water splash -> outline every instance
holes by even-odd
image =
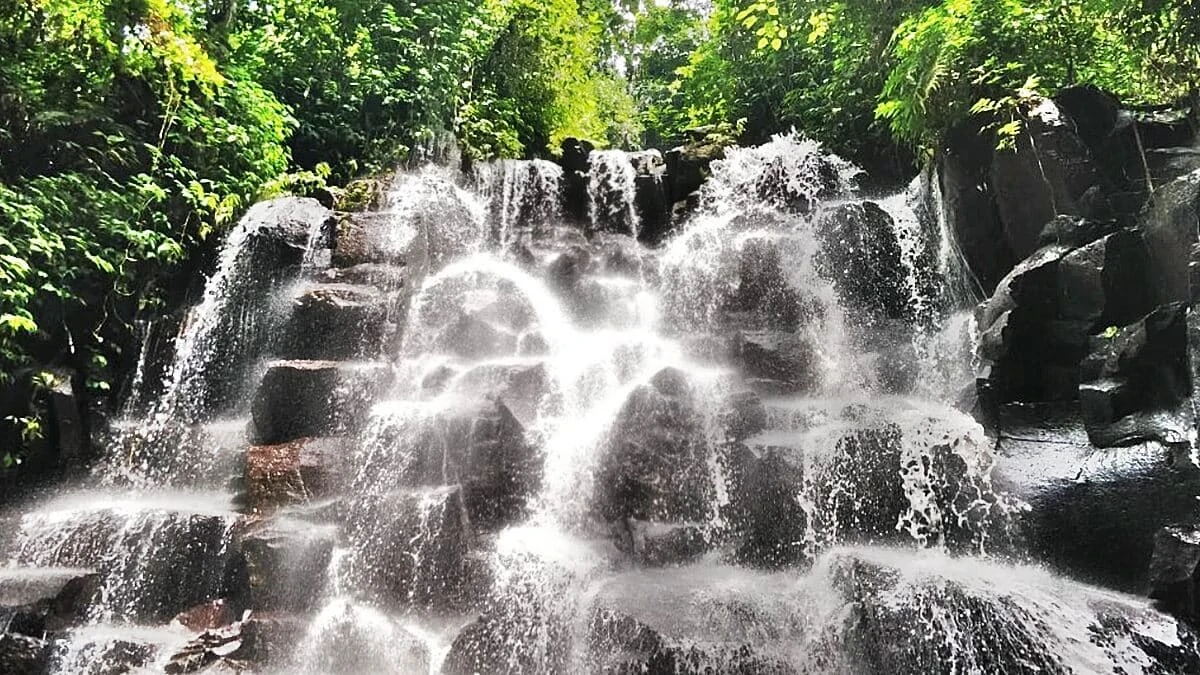
[[[636,171],[627,153],[618,151],[594,151],[589,156],[590,164],[588,178],[588,214],[592,232],[608,231],[631,235],[636,238],[640,231],[640,220],[636,206]]]

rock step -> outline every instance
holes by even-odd
[[[292,503],[306,503],[330,497],[339,492],[345,484],[346,467],[350,441],[344,437],[316,437],[299,439],[274,445],[252,445],[247,448],[244,459],[244,507],[252,512],[266,512]]]
[[[325,283],[302,286],[290,300],[290,315],[281,332],[282,336],[277,347],[278,355],[284,358],[341,360],[378,357],[395,350],[397,346],[392,338],[398,334],[396,324],[403,320],[407,305],[407,294],[400,291],[384,291],[374,286],[346,283]]]
[[[359,428],[367,417],[371,402],[393,382],[394,374],[390,363],[366,361],[277,360],[269,363],[252,401],[253,430],[250,435],[253,443],[267,445],[278,444],[303,438],[346,434]]]

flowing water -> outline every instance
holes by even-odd
[[[255,235],[268,214],[257,206],[230,235],[201,301],[184,321],[160,386],[148,395],[151,368],[139,366],[135,400],[153,400],[147,412],[115,423],[113,450],[84,489],[24,506],[0,581],[93,569],[98,576],[81,625],[55,638],[54,672],[98,672],[138,651],[144,672],[159,672],[195,633],[169,621],[177,611],[223,596],[287,637],[257,669],[279,673],[672,672],[1151,672],[1162,649],[1184,648],[1170,621],[1133,599],[1014,563],[1025,504],[992,485],[992,444],[975,420],[951,406],[972,373],[973,326],[955,289],[953,250],[921,184],[872,202],[856,194],[854,167],[793,134],[757,148],[731,150],[702,191],[699,209],[658,249],[637,244],[636,172],[624,152],[592,155],[586,233],[562,215],[562,170],[548,162],[507,161],[481,167],[468,179],[436,166],[400,174],[364,234],[329,247],[321,231],[310,231],[300,262],[281,275],[254,253]],[[366,299],[368,324],[346,353],[323,360],[286,354],[287,314],[314,293]],[[285,437],[264,422],[309,409],[338,419]],[[274,400],[267,384],[280,371],[329,388],[316,394],[294,385]],[[240,641],[215,655],[246,656]],[[279,501],[272,481],[285,481],[287,498]]]

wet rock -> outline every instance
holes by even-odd
[[[338,600],[323,609],[315,619],[315,628],[305,632],[297,645],[298,659],[294,653],[292,662],[300,662],[313,672],[357,674],[378,673],[430,673],[433,657],[426,639],[375,608]]]
[[[226,600],[218,599],[198,605],[175,616],[172,622],[177,623],[194,632],[202,632],[231,624],[237,618],[231,606]]]
[[[484,614],[481,618],[465,626],[455,638],[442,664],[441,675],[503,675],[516,672],[557,672],[553,666],[538,658],[533,649],[525,648],[512,638],[517,634],[513,629],[522,627],[510,625],[501,615]],[[560,629],[550,640],[561,650],[559,641],[565,638]],[[561,662],[561,654],[557,657],[552,662]]]
[[[608,522],[629,518],[670,522],[705,520],[713,489],[707,465],[707,446],[703,431],[703,423],[685,374],[675,369],[663,369],[648,384],[637,387],[629,396],[615,420],[598,469],[596,505],[603,518]]]
[[[41,675],[49,671],[51,651],[51,644],[44,640],[14,633],[0,633],[0,672],[13,675]]]
[[[1065,247],[1053,246],[1041,249],[1012,270],[999,285],[994,295],[975,311],[981,335],[977,352],[986,365],[980,381],[980,398],[988,402],[1072,400],[1078,396],[1078,365],[1085,352],[1091,321],[1066,321],[1059,318],[1060,279],[1059,270],[1061,261],[1071,251]]]
[[[541,463],[536,449],[526,439],[523,427],[503,402],[494,398],[459,404],[428,421],[415,437],[411,429],[401,427],[398,431],[407,437],[398,441],[414,449],[403,473],[408,484],[434,486],[459,484],[470,524],[478,530],[488,531],[514,522],[524,514],[528,500],[541,485]]]
[[[308,501],[330,495],[339,484],[338,478],[341,472],[339,461],[344,449],[344,440],[339,438],[304,438],[282,444],[265,446],[251,446],[246,452],[245,478],[246,504],[251,510],[262,511],[294,502]]]
[[[355,553],[352,573],[359,582],[406,606],[444,609],[458,607],[469,600],[467,556],[471,531],[462,488],[458,486],[392,492],[355,499],[349,504],[355,517],[349,524],[346,535]]]
[[[726,402],[726,406],[720,415],[722,425],[725,430],[726,441],[738,442],[757,434],[764,430],[767,424],[767,411],[761,399],[757,393],[750,391],[743,391],[731,395]]]
[[[682,565],[694,562],[710,550],[709,538],[699,524],[656,523],[630,518],[614,522],[611,526],[617,548],[639,564],[653,567]]]
[[[978,672],[1014,673],[1139,672],[1179,673],[1200,670],[1199,640],[1191,629],[1166,615],[1155,612],[1133,598],[1057,578],[1042,571],[963,561],[941,563],[943,568],[884,554],[850,551],[833,559],[832,583],[852,605],[845,646],[856,662],[853,672],[876,673],[914,672],[931,673]]]
[[[1119,230],[1121,226],[1115,221],[1098,221],[1074,216],[1060,215],[1055,217],[1045,224],[1038,239],[1039,248],[1044,246],[1059,245],[1074,248],[1086,246]]]
[[[348,267],[332,267],[322,271],[319,278],[322,282],[332,284],[344,284],[374,287],[386,291],[398,291],[406,286],[411,272],[404,266],[375,263],[364,263]]]
[[[256,610],[299,612],[311,611],[320,597],[325,584],[337,534],[332,527],[315,525],[303,521],[286,518],[276,518],[260,525],[241,537],[240,550],[245,563],[249,594],[249,606]]]
[[[588,174],[590,170],[590,155],[595,149],[593,144],[585,140],[569,138],[563,140],[561,164],[564,170],[563,191],[562,197],[564,208],[564,213],[577,222],[586,222],[588,218]]]
[[[292,300],[290,317],[282,330],[286,337],[281,341],[282,357],[298,359],[352,359],[380,356],[392,327],[387,322],[402,313],[402,304],[398,298],[372,287],[343,284],[330,284],[308,289]]]
[[[807,442],[815,436],[794,432],[767,432],[744,442],[754,458],[737,486],[733,504],[738,513],[736,528],[745,535],[737,558],[756,567],[775,568],[806,562],[829,533],[848,528],[869,539],[890,536],[906,503],[900,479],[901,432],[897,426],[886,426],[841,432],[834,430],[832,438],[823,439],[835,445],[831,452]]]
[[[478,359],[490,357],[512,355],[516,353],[517,345],[517,336],[504,328],[488,321],[476,314],[461,313],[458,319],[450,323],[436,340],[434,347],[443,352],[469,359]]]
[[[1175,181],[1159,189],[1140,217],[1140,226],[1149,252],[1150,270],[1155,298],[1159,303],[1190,302],[1200,297],[1191,286],[1190,271],[1193,247],[1197,242],[1197,223],[1200,219],[1200,170]]]
[[[334,213],[314,199],[295,197],[282,197],[257,203],[243,216],[243,221],[256,224],[252,232],[253,252],[256,267],[267,270],[280,270],[286,267],[299,266],[312,238],[315,248],[328,247],[335,221]]]
[[[1060,265],[1060,291],[1062,295],[1057,316],[1072,321],[1088,321],[1093,331],[1109,326],[1123,326],[1137,320],[1153,305],[1147,273],[1148,265],[1147,252],[1140,236],[1132,230],[1122,230],[1104,236],[1073,251],[1063,258]]]
[[[693,193],[699,190],[710,175],[710,166],[713,161],[724,158],[726,149],[732,143],[732,139],[724,138],[717,134],[695,134],[696,138],[685,144],[669,150],[665,156],[670,198],[675,202],[684,201]]]
[[[853,311],[860,312],[857,324],[865,320],[897,319],[905,317],[908,310],[907,274],[901,260],[901,253],[890,215],[876,204],[870,201],[844,204],[822,215],[818,230],[820,250],[815,262],[821,275],[832,280],[843,303]]]
[[[799,295],[789,282],[783,268],[782,258],[777,242],[768,238],[752,238],[745,242],[738,254],[738,272],[736,289],[726,303],[728,311],[736,315],[735,321],[742,326],[747,320],[753,325],[765,328],[788,331],[797,330],[801,321],[802,309]]]
[[[666,163],[660,152],[655,149],[631,153],[629,157],[637,175],[635,182],[635,209],[639,215],[640,228],[638,232],[638,239],[644,242],[654,244],[662,241],[669,232],[673,205],[666,173]]]
[[[1200,580],[1200,533],[1193,528],[1173,526],[1164,528],[1155,533],[1153,554],[1151,558],[1149,576],[1151,588],[1150,597],[1158,601],[1161,608],[1171,614],[1194,623],[1200,620],[1200,593],[1196,583]]]
[[[1017,262],[1035,253],[1043,226],[1055,216],[1064,215],[1103,220],[1114,217],[1113,207],[1108,198],[1117,189],[1101,169],[1079,129],[1054,101],[1044,99],[1031,106],[1023,119],[1024,127],[1011,149],[997,150],[994,134],[984,131],[979,120],[966,121],[950,131],[939,159],[939,173],[948,221],[969,268],[985,293],[992,291]],[[1097,119],[1094,126],[1105,127],[1108,122]]]
[[[285,663],[294,653],[294,646],[298,641],[298,634],[303,628],[294,622],[271,617],[251,617],[248,613],[238,621],[226,626],[206,630],[172,655],[164,668],[164,672],[170,675],[201,672],[210,673],[228,672],[232,673],[255,672],[270,662],[274,664]]]
[[[340,364],[336,361],[274,361],[269,364],[252,402],[255,442],[266,445],[283,443],[305,437],[331,436],[354,428],[361,422],[373,398],[390,383],[392,376],[391,368],[383,363]]]
[[[1187,307],[1181,303],[1162,306],[1138,322],[1109,333],[1091,338],[1089,354],[1080,366],[1081,382],[1079,391],[1081,411],[1092,443],[1105,447],[1152,439],[1173,443],[1188,443],[1192,420],[1190,408],[1191,377],[1188,359]]]
[[[776,391],[769,390],[765,393],[777,393],[809,391],[816,387],[818,376],[814,348],[803,335],[778,331],[740,332],[733,346],[733,355],[745,374],[751,378],[776,383]]]
[[[417,225],[409,223],[398,223],[395,215],[385,211],[345,214],[337,223],[331,262],[337,267],[347,268],[371,263],[387,265],[406,265],[411,268],[420,268],[427,260],[429,253]]]
[[[574,290],[591,265],[591,255],[586,247],[577,245],[569,248],[561,253],[552,261],[547,269],[547,275],[554,287],[563,292],[569,292]]]
[[[521,425],[527,427],[535,421],[540,407],[552,390],[553,382],[545,363],[529,364],[488,364],[477,366],[465,372],[454,381],[454,391],[472,399],[496,398],[517,418]]]

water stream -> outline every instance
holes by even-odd
[[[269,213],[256,208],[232,231],[200,302],[185,320],[165,374],[147,414],[117,422],[113,449],[87,486],[21,507],[15,540],[0,549],[0,580],[87,568],[99,574],[81,626],[55,636],[53,673],[110,672],[140,649],[139,672],[160,672],[195,634],[170,619],[178,612],[221,597],[278,643],[245,668],[278,673],[656,672],[823,673],[894,672],[1156,672],[1163,649],[1184,649],[1184,633],[1140,600],[1074,582],[1021,562],[1020,521],[1029,506],[992,484],[993,444],[975,420],[952,406],[972,373],[973,324],[956,294],[950,243],[919,183],[897,194],[866,201],[856,192],[856,168],[792,134],[757,148],[735,149],[715,165],[696,212],[659,248],[640,246],[634,169],[624,152],[592,154],[586,231],[566,221],[560,200],[563,171],[550,162],[507,161],[480,167],[468,178],[437,166],[401,173],[360,234],[343,234],[333,247],[314,229],[290,273],[267,269],[252,246]],[[355,334],[350,348],[317,338],[298,359],[284,340],[304,302],[326,302],[327,324]],[[210,658],[250,659],[242,639]]]

